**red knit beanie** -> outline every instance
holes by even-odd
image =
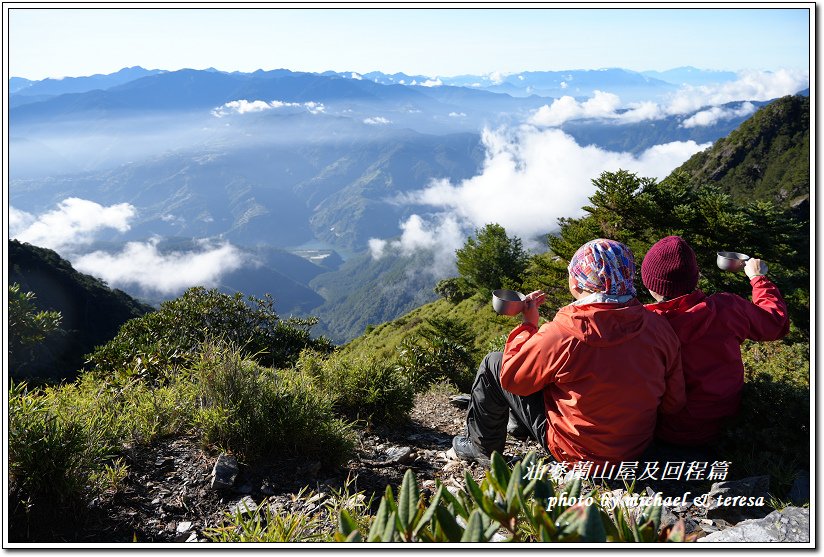
[[[696,288],[699,276],[699,271],[694,251],[680,236],[669,236],[660,240],[652,246],[643,259],[641,268],[642,282],[647,289],[668,298],[673,298],[690,293]]]

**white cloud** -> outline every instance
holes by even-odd
[[[317,114],[325,112],[325,106],[321,103],[314,102],[310,101],[311,102],[305,102],[303,106],[312,114]]]
[[[751,115],[756,109],[755,105],[749,102],[745,102],[738,108],[731,108],[713,107],[707,110],[698,112],[689,118],[683,121],[682,127],[687,128],[706,126],[710,126],[722,120],[726,120]]]
[[[275,100],[268,102],[260,100],[250,101],[243,99],[228,102],[212,110],[211,114],[218,118],[234,114],[243,114],[266,111],[274,109],[287,108],[304,108],[312,114],[318,114],[325,111],[325,106],[321,103],[311,101],[303,103],[297,103]]]
[[[497,85],[502,84],[506,76],[504,73],[495,71],[490,73],[486,76],[488,80],[492,82],[492,84]]]
[[[662,119],[665,115],[662,109],[657,103],[648,101],[630,104],[627,111],[620,113],[615,116],[621,123],[635,123],[647,120],[651,120]]]
[[[572,96],[564,96],[556,100],[550,105],[545,105],[539,108],[529,122],[540,126],[558,126],[570,120],[586,118],[616,118],[616,111],[620,106],[620,98],[615,94],[596,90],[591,98],[582,102],[576,101]]]
[[[227,242],[217,243],[206,241],[199,242],[198,251],[184,251],[161,253],[158,249],[158,238],[145,242],[128,242],[120,253],[110,254],[100,250],[74,258],[73,264],[77,270],[101,278],[111,285],[120,288],[135,286],[145,291],[158,292],[166,295],[179,293],[192,286],[203,286],[209,288],[217,286],[222,275],[235,270],[250,262],[248,256]]]
[[[386,118],[382,117],[371,117],[363,120],[364,124],[375,125],[386,125],[392,122]]]
[[[419,84],[422,86],[427,87],[435,87],[442,86],[443,82],[438,78],[437,78],[433,80],[429,79]]]
[[[673,115],[689,114],[705,107],[717,107],[734,101],[765,101],[792,94],[809,87],[809,77],[800,72],[784,70],[774,72],[754,71],[741,73],[736,81],[698,87],[684,86],[661,104],[650,101],[628,104],[625,110],[620,110],[621,102],[619,97],[611,93],[596,91],[590,99],[580,102],[570,96],[564,96],[538,109],[530,119],[530,123],[538,126],[557,127],[571,120],[590,118],[599,118],[615,120],[619,123],[635,123],[648,120],[657,120]],[[749,113],[741,109],[736,111],[708,109],[690,118],[686,127],[709,125],[723,119],[745,116],[754,112],[754,107]]]
[[[446,180],[433,181],[427,187],[399,198],[398,202],[433,207],[435,214],[414,215],[401,225],[401,239],[393,242],[377,239],[369,242],[374,257],[383,254],[389,248],[407,252],[417,247],[438,249],[442,262],[454,258],[454,250],[461,246],[467,235],[489,223],[502,224],[510,235],[518,235],[528,246],[537,237],[557,229],[557,220],[561,217],[573,217],[582,215],[581,209],[595,189],[591,182],[604,171],[628,170],[641,176],[662,179],[693,154],[710,146],[687,142],[678,142],[655,146],[638,156],[627,153],[609,152],[593,146],[581,146],[570,136],[557,129],[537,129],[528,125],[515,129],[484,130],[482,136],[486,157],[481,174],[456,184]]]
[[[36,216],[11,208],[10,213],[10,237],[38,246],[60,251],[71,247],[90,243],[98,231],[109,228],[122,232],[129,230],[131,220],[136,214],[136,208],[126,202],[106,207],[92,201],[72,197],[60,202],[56,209]]]
[[[802,72],[781,69],[775,72],[759,71],[749,71],[740,73],[737,80],[713,86],[687,86],[677,91],[667,105],[666,111],[670,114],[685,114],[709,106],[717,106],[736,101],[764,101],[787,95],[795,94],[799,91],[809,87],[809,77]]]
[[[243,99],[240,100],[230,101],[212,111],[212,114],[217,117],[222,117],[232,113],[243,114],[253,112],[258,112],[271,109],[273,106],[261,100],[250,101]]]
[[[453,118],[457,118],[466,117],[466,114],[462,112],[458,113],[459,112],[450,112],[448,116]]]
[[[560,83],[560,87],[561,89],[565,89],[568,88],[568,84],[564,81],[561,81]]]
[[[31,214],[17,209],[10,205],[9,210],[9,227],[10,237],[14,237],[35,222],[36,218]]]
[[[375,238],[371,238],[368,242],[368,246],[373,259],[380,259],[384,254],[388,243],[386,240]]]
[[[432,215],[426,219],[416,214],[411,216],[399,225],[402,232],[400,239],[391,241],[375,238],[369,240],[370,253],[374,259],[379,259],[390,252],[408,256],[419,250],[433,250],[434,258],[432,271],[435,276],[443,276],[451,272],[454,268],[454,252],[463,244],[465,237],[462,225],[454,214],[442,213],[437,215]]]

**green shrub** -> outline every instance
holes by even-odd
[[[529,255],[523,248],[520,238],[508,236],[503,226],[491,223],[480,229],[476,229],[474,237],[469,237],[462,248],[456,250],[456,264],[462,280],[467,287],[488,297],[493,290],[501,288],[518,289],[522,283],[529,260]]]
[[[297,366],[301,372],[311,377],[325,394],[331,399],[336,413],[349,419],[364,423],[394,424],[401,423],[406,419],[414,403],[414,393],[411,385],[407,379],[391,362],[379,360],[368,356],[334,354],[327,357],[307,350],[301,357]]]
[[[59,311],[38,311],[34,301],[36,297],[33,292],[22,292],[19,284],[14,283],[8,286],[8,358],[10,373],[21,375],[21,370],[34,360],[34,346],[46,339],[48,335],[59,331],[62,317]]]
[[[188,289],[180,298],[163,303],[158,311],[131,320],[124,324],[114,339],[94,351],[88,358],[88,363],[99,376],[115,375],[126,379],[136,376],[156,383],[196,362],[200,345],[208,339],[219,338],[242,348],[244,354],[267,366],[287,367],[295,361],[301,350],[307,347],[320,351],[329,351],[333,347],[327,339],[312,339],[310,329],[316,323],[316,319],[280,319],[274,310],[272,298],[258,299],[250,296],[245,300],[240,292],[232,296],[199,287]]]
[[[725,453],[731,455],[729,459],[742,464],[746,475],[770,473],[774,494],[783,495],[792,483],[793,476],[797,469],[809,467],[810,445],[810,348],[808,343],[786,344],[779,342],[760,343],[748,342],[741,348],[746,371],[741,409],[735,421],[727,431],[723,441]]]
[[[18,492],[20,498],[49,499],[59,504],[79,502],[96,491],[93,480],[98,472],[102,471],[110,458],[111,446],[91,432],[82,421],[75,416],[62,415],[55,406],[52,396],[39,390],[29,391],[25,383],[12,384],[9,394],[9,432],[8,457],[10,478]]]
[[[439,281],[434,288],[435,293],[451,303],[456,304],[472,295],[472,289],[462,277],[453,277],[445,279]]]
[[[332,414],[332,400],[318,389],[307,376],[291,371],[275,371],[243,358],[241,352],[224,344],[207,344],[194,369],[193,376],[200,403],[194,421],[202,431],[206,442],[218,444],[225,449],[239,453],[251,460],[275,456],[317,459],[324,465],[337,465],[346,459],[354,445],[350,426]]]
[[[464,392],[470,388],[475,375],[478,357],[473,348],[475,339],[471,329],[462,321],[448,317],[426,319],[425,326],[421,327],[416,334],[404,339],[398,348],[398,368],[409,380],[416,393],[424,391],[432,384],[441,379],[447,379]]]

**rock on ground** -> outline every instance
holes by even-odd
[[[718,543],[741,542],[753,543],[758,542],[780,542],[809,543],[810,537],[809,508],[788,507],[780,511],[774,511],[764,518],[744,521],[731,528],[716,532],[697,540],[700,543],[714,542]]]

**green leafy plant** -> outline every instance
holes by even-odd
[[[247,509],[239,508],[233,513],[227,513],[222,526],[207,528],[204,532],[205,537],[213,542],[310,542],[325,541],[328,536],[323,530],[323,525],[320,518],[303,512],[287,513],[279,512],[268,504],[260,506],[249,514]]]
[[[339,514],[336,541],[359,542],[486,542],[495,539],[503,541],[579,542],[627,542],[688,541],[682,521],[659,531],[661,506],[653,504],[640,509],[635,517],[619,504],[616,512],[609,512],[601,506],[597,497],[583,497],[581,479],[575,479],[563,486],[558,486],[549,478],[527,472],[541,466],[533,451],[510,468],[499,453],[493,452],[489,469],[479,484],[467,470],[465,474],[465,489],[454,494],[437,481],[435,495],[427,502],[411,469],[406,471],[400,488],[395,492],[388,486],[367,534],[363,532],[355,519],[343,509]]]

